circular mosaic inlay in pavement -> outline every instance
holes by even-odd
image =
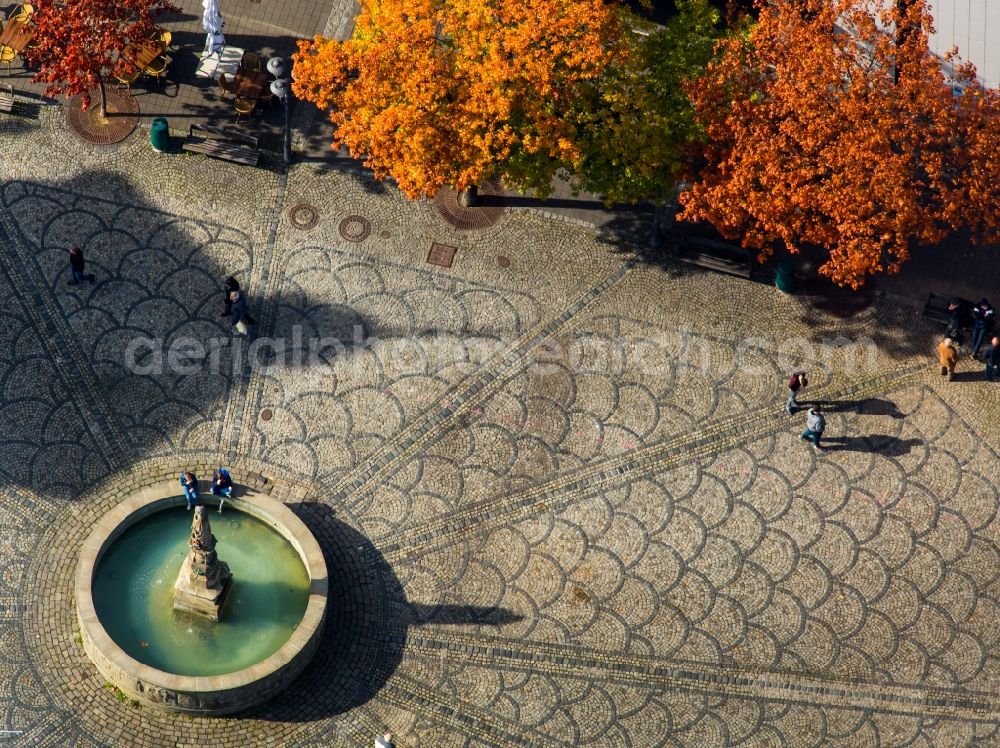
[[[67,122],[72,132],[84,141],[93,144],[114,144],[122,141],[132,133],[138,124],[139,105],[131,96],[111,88],[106,88],[106,117],[100,115],[100,92],[96,89],[90,91],[90,107],[83,111],[83,94],[72,97],[67,103]]]
[[[442,188],[434,197],[435,206],[442,217],[449,225],[461,230],[478,230],[491,227],[498,221],[505,211],[503,190],[498,181],[490,180],[480,185],[478,191],[479,206],[468,208],[461,206],[458,201],[458,192],[449,188]]]
[[[342,220],[339,225],[339,234],[346,240],[352,242],[360,242],[367,238],[371,232],[371,224],[369,220],[362,216],[358,215],[349,215]]]
[[[261,413],[261,419],[266,422],[272,419],[273,414],[271,409],[265,408]]]
[[[507,256],[501,255],[497,259],[498,265],[502,268],[508,268],[511,263],[510,259]]]
[[[302,203],[291,207],[288,212],[290,223],[295,227],[302,230],[311,229],[317,225],[319,218],[319,212],[317,208],[308,204]]]

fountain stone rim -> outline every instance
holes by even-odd
[[[108,634],[98,618],[92,592],[94,574],[105,552],[125,530],[149,515],[186,504],[174,481],[166,481],[137,490],[108,511],[95,526],[81,548],[75,583],[78,621],[86,653],[105,677],[132,698],[168,711],[205,715],[234,713],[266,700],[288,685],[307,665],[319,643],[326,615],[329,587],[326,562],[319,544],[301,519],[282,503],[248,488],[245,495],[226,500],[226,509],[244,512],[266,523],[293,545],[304,565],[310,581],[309,598],[303,617],[287,641],[269,657],[242,670],[215,676],[186,676],[167,672],[142,663],[128,655]]]

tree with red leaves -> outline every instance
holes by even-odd
[[[106,116],[105,78],[112,75],[128,75],[137,70],[132,46],[148,40],[161,30],[152,19],[160,12],[181,13],[180,9],[167,0],[69,0],[64,4],[58,4],[52,0],[38,0],[32,19],[35,30],[32,45],[22,53],[29,63],[40,68],[33,80],[46,83],[45,94],[82,95],[84,110],[90,105],[90,91],[96,88],[100,91],[100,115]]]

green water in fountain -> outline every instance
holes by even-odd
[[[128,528],[102,556],[93,581],[93,597],[100,622],[114,641],[135,660],[161,670],[186,676],[210,676],[234,672],[259,662],[280,649],[301,620],[308,602],[309,582],[305,567],[292,545],[268,525],[247,514],[229,508],[222,514],[208,511],[219,559],[229,564],[234,586],[217,624],[190,613],[173,610],[174,585],[188,548],[193,513],[180,507],[155,513]]]

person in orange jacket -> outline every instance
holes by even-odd
[[[958,359],[958,352],[951,338],[945,338],[938,346],[939,361],[941,369],[941,375],[947,375],[948,382],[954,380],[954,372]]]

